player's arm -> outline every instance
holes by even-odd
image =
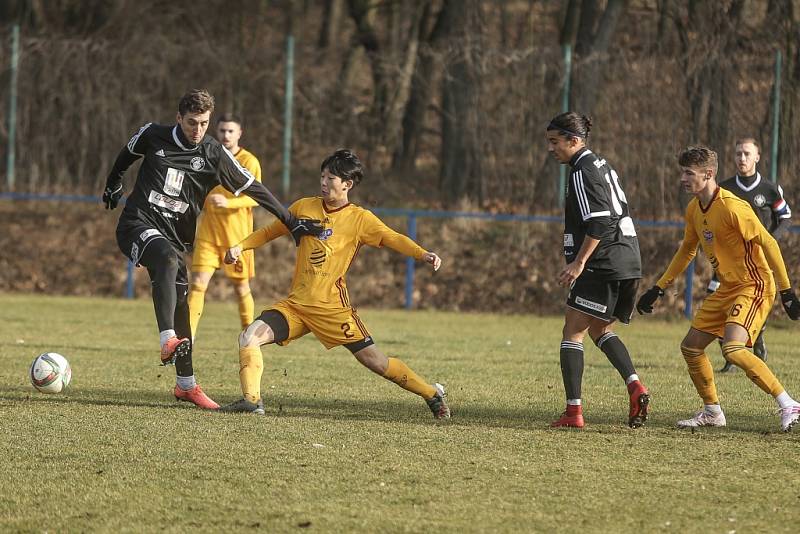
[[[223,195],[218,195],[221,197],[216,207],[233,210],[252,208],[258,206],[258,203],[247,195],[243,195],[233,198],[229,198]],[[261,174],[261,169],[260,162],[253,156],[245,159],[243,167],[251,173],[255,178],[256,182],[262,183]]]
[[[259,205],[277,217],[290,231],[297,244],[304,235],[318,235],[322,230],[319,220],[298,219],[264,186],[256,180],[254,175],[240,165],[229,151],[220,145],[219,170],[218,175],[220,183],[237,197],[243,193],[253,199]]]
[[[434,272],[440,268],[442,260],[436,253],[427,251],[406,235],[397,232],[387,226],[371,212],[365,212],[364,222],[362,228],[361,237],[361,241],[369,245],[380,248],[384,246],[402,254],[427,263],[433,266]]]
[[[227,250],[224,259],[225,263],[232,264],[237,262],[243,251],[254,249],[264,245],[269,242],[281,236],[289,234],[289,230],[279,220],[265,227],[256,230],[246,237],[243,241]]]
[[[771,235],[777,239],[781,238],[792,226],[791,217],[791,211],[789,206],[783,196],[783,191],[781,187],[777,185],[778,199],[772,204],[771,208],[777,224]]]
[[[652,313],[654,304],[659,297],[663,296],[665,289],[671,285],[679,275],[685,271],[689,264],[696,256],[699,240],[697,233],[691,224],[691,218],[689,214],[691,204],[687,210],[684,236],[681,245],[674,255],[666,271],[659,279],[654,286],[647,290],[638,300],[636,306],[636,310],[641,314]]]
[[[148,123],[141,128],[129,141],[125,147],[120,151],[107,178],[106,183],[102,197],[102,200],[105,205],[106,209],[114,209],[117,205],[123,193],[123,178],[124,174],[131,165],[144,154],[147,146],[147,137],[146,133],[151,123]]]

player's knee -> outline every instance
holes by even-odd
[[[191,291],[196,292],[205,293],[207,290],[207,284],[205,284],[197,282],[192,282],[191,285]]]
[[[257,319],[241,332],[239,336],[239,348],[250,348],[259,347],[264,344],[272,342],[274,337],[271,329],[267,324]]]
[[[688,361],[694,360],[700,357],[703,353],[703,349],[698,348],[687,344],[683,342],[680,347],[681,352],[685,360]]]
[[[726,360],[737,366],[742,367],[745,362],[746,356],[751,354],[748,350],[747,352],[745,343],[741,341],[726,341],[722,343],[722,353]]]

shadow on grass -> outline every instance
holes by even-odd
[[[190,404],[176,401],[171,390],[162,392],[144,391],[128,395],[110,395],[107,390],[95,390],[83,388],[79,392],[51,395],[34,392],[28,387],[12,387],[0,392],[0,404],[14,403],[39,404],[74,404],[79,405],[154,408],[167,409],[182,408],[191,408]]]

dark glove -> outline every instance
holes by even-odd
[[[800,319],[800,302],[793,289],[789,288],[780,292],[780,296],[783,307],[790,319],[795,320]]]
[[[104,191],[102,196],[102,200],[105,205],[106,209],[110,209],[112,210],[116,208],[122,195],[122,185],[120,185],[115,189],[113,189],[109,186],[106,187]]]
[[[324,230],[318,219],[296,219],[291,223],[290,232],[295,241],[296,245],[299,245],[301,238],[306,235],[313,236],[317,236]]]
[[[647,314],[652,313],[654,305],[658,298],[664,295],[664,290],[657,286],[653,286],[642,295],[637,302],[636,309],[640,314]]]

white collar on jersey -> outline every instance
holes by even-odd
[[[195,150],[199,145],[195,145],[194,147],[187,147],[181,142],[177,130],[179,125],[174,125],[172,132],[172,136],[174,141],[176,145],[180,147],[182,150],[187,151]]]
[[[592,151],[590,149],[586,148],[585,147],[585,151],[577,158],[573,164],[573,165],[578,163],[583,157],[589,154],[592,154]]]
[[[739,188],[744,191],[748,192],[758,186],[761,180],[761,177],[759,172],[756,173],[756,178],[750,186],[746,186],[742,183],[738,174],[736,176],[736,182]]]

